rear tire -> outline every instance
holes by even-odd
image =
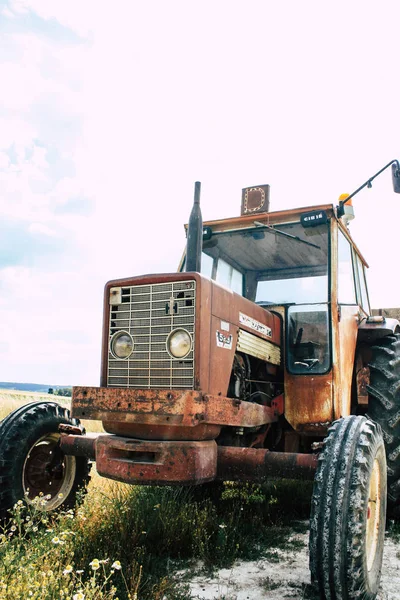
[[[381,573],[386,514],[386,465],[384,444],[379,425],[361,416],[351,416],[335,422],[330,429],[319,458],[313,491],[310,524],[310,567],[313,581],[317,584],[322,599],[331,600],[375,599],[378,591]]]
[[[381,426],[386,449],[388,476],[388,508],[390,513],[399,516],[400,510],[400,334],[393,334],[379,340],[378,344],[372,347],[372,359],[369,365],[370,371],[370,383],[368,387],[369,396],[368,409],[368,416]]]
[[[60,424],[69,424],[84,430],[79,421],[71,418],[69,411],[55,403],[45,402],[38,402],[21,407],[6,417],[0,424],[0,519],[6,518],[9,511],[18,500],[24,499],[30,505],[37,496],[51,496],[39,506],[47,512],[59,508],[66,509],[74,506],[78,491],[86,487],[89,480],[90,465],[87,459],[83,457],[66,456],[60,452],[57,464],[51,465],[60,435],[58,429]]]

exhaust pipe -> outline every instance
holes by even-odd
[[[187,237],[186,260],[186,272],[200,272],[201,268],[202,241],[203,231],[203,225],[200,204],[200,198],[201,182],[195,182],[194,201],[193,207],[190,216],[188,226]]]

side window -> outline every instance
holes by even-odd
[[[216,281],[222,285],[227,287],[238,294],[243,295],[243,277],[242,273],[227,263],[227,262],[220,258],[218,261],[216,277]]]
[[[214,259],[208,255],[203,252],[202,254],[201,263],[201,273],[211,279],[212,275]]]
[[[365,268],[361,260],[357,254],[356,259],[358,275],[359,286],[360,298],[360,302],[361,306],[365,312],[369,315],[370,311],[369,301],[366,282],[365,272]]]
[[[338,300],[339,304],[357,304],[356,299],[353,270],[353,266],[351,248],[350,244],[340,230],[338,232]]]
[[[288,359],[287,364],[289,372],[299,374],[320,374],[325,373],[329,370],[331,362],[330,353],[329,330],[329,316],[328,309],[326,304],[314,304],[310,305],[290,306],[288,310],[288,338],[287,349]]]

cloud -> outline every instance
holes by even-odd
[[[0,371],[0,379],[71,383],[78,380],[87,383],[97,377],[99,352],[98,329],[92,323],[92,338],[84,330],[101,312],[102,284],[87,274],[82,281],[80,268],[85,259],[85,245],[81,243],[92,201],[85,193],[85,185],[73,178],[77,169],[74,153],[82,129],[79,91],[82,83],[79,68],[85,60],[84,44],[78,31],[61,24],[52,16],[41,15],[27,2],[10,2],[0,7],[2,106],[0,113],[0,309],[2,361]],[[81,315],[82,297],[89,298],[94,280],[98,293],[89,314]],[[82,356],[92,356],[92,366],[87,366]]]
[[[44,224],[40,223],[32,223],[29,227],[29,232],[34,234],[38,234],[40,236],[55,237],[57,236],[57,232]]]
[[[0,270],[0,315],[2,337],[7,343],[7,347],[0,343],[0,354],[3,365],[0,380],[25,381],[32,380],[37,382],[70,384],[79,382],[86,384],[97,380],[98,374],[97,362],[99,357],[99,315],[101,311],[101,287],[98,285],[97,294],[90,303],[90,311],[82,304],[91,296],[87,293],[93,286],[93,281],[87,279],[83,280],[78,272],[48,272],[35,268],[23,266],[15,266]]]
[[[11,0],[8,2],[2,2],[3,6],[0,14],[4,17],[0,21],[0,31],[16,33],[23,33],[27,31],[31,32],[40,37],[49,39],[53,43],[57,44],[74,43],[78,43],[81,39],[77,31],[63,24],[50,13],[46,6],[46,2],[35,1],[31,2],[23,0]]]
[[[387,58],[397,49],[399,8],[393,3],[393,19],[388,21],[383,11],[363,4],[363,11],[340,1],[334,10],[313,1],[308,8],[292,3],[289,16],[286,5],[257,2],[203,2],[201,10],[184,1],[147,3],[121,1],[116,12],[109,3],[96,1],[0,0],[0,80],[2,84],[2,107],[0,111],[0,207],[1,215],[0,318],[6,325],[2,337],[12,348],[0,365],[0,379],[97,383],[100,349],[102,286],[107,279],[176,269],[185,242],[182,224],[188,220],[193,196],[193,181],[202,180],[202,207],[205,220],[238,214],[242,186],[271,182],[271,210],[323,203],[335,203],[340,193],[352,190],[398,153],[399,126],[394,118],[398,103],[397,83]],[[399,292],[388,271],[387,242],[396,237],[397,208],[388,185],[378,184],[355,203],[356,219],[351,228],[362,249],[371,250],[374,271],[372,293],[379,303],[398,304]],[[375,83],[370,80],[371,65],[380,65]],[[22,356],[16,340],[22,340]]]
[[[16,265],[28,265],[30,266],[43,264],[43,262],[48,265],[53,264],[61,260],[63,252],[71,251],[69,239],[64,235],[44,224],[39,222],[24,225],[19,221],[15,219],[5,219],[0,224],[0,268],[5,266]]]

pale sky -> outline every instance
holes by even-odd
[[[340,193],[351,192],[393,158],[400,158],[400,137],[398,64],[400,5],[397,1],[308,1],[142,0],[0,0],[0,380],[61,384],[99,384],[103,284],[110,279],[153,272],[175,271],[185,243],[183,224],[189,219],[195,179],[202,182],[201,202],[204,220],[239,215],[242,187],[270,183],[272,210],[322,203],[336,203]],[[397,241],[400,218],[400,196],[392,193],[390,170],[354,199],[356,218],[350,230],[369,264],[369,287],[373,307],[400,306],[400,288],[398,281]]]

